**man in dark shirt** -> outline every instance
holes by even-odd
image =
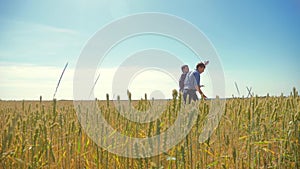
[[[183,65],[181,68],[182,72],[181,76],[179,80],[179,91],[182,92],[183,92],[184,85],[184,81],[186,77],[186,75],[189,71],[189,69],[188,65]]]

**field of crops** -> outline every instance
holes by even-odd
[[[236,98],[226,100],[225,111],[218,126],[210,138],[204,143],[199,143],[198,138],[203,126],[203,122],[210,108],[210,101],[198,101],[199,113],[196,123],[187,137],[169,151],[154,157],[136,159],[117,156],[96,145],[87,135],[80,125],[72,101],[0,101],[0,168],[108,168],[181,168],[185,169],[192,168],[233,168],[237,169],[244,168],[300,168],[300,98],[295,88],[289,97],[268,97]],[[97,101],[105,118],[115,129],[132,137],[145,137],[154,135],[164,131],[173,123],[180,106],[178,97],[174,96],[173,100],[168,101],[168,107],[159,119],[148,124],[138,124],[119,117],[112,101]],[[148,108],[146,99],[133,102],[138,109]]]

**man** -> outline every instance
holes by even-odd
[[[191,99],[195,101],[198,100],[197,92],[199,92],[199,96],[200,94],[203,99],[207,98],[201,90],[200,87],[200,74],[204,72],[206,66],[204,65],[206,64],[201,62],[196,65],[196,70],[190,71],[186,76],[184,83],[183,97],[186,104],[186,99],[188,95],[189,97],[189,104],[191,101]]]
[[[181,68],[182,72],[181,76],[179,80],[179,91],[182,92],[183,92],[184,87],[184,83],[186,76],[189,71],[189,69],[188,65],[183,65]]]

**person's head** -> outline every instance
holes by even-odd
[[[196,68],[199,73],[203,73],[205,69],[205,67],[206,67],[204,63],[201,62],[197,64],[196,67]]]
[[[183,65],[181,68],[182,72],[185,73],[189,72],[189,68],[188,65]]]

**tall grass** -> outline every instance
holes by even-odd
[[[53,95],[53,99],[55,99],[56,94],[61,81],[65,71],[68,65],[68,62],[67,62],[61,74],[55,89],[55,91]]]
[[[294,88],[289,97],[268,97],[261,98],[256,96],[247,99],[237,98],[227,100],[225,112],[218,127],[209,139],[203,143],[198,143],[198,138],[203,128],[203,124],[210,109],[210,101],[198,101],[198,107],[199,113],[196,123],[189,134],[182,141],[167,152],[154,157],[142,159],[134,159],[116,156],[97,146],[85,133],[79,123],[71,101],[44,101],[40,98],[40,101],[0,101],[0,147],[0,168],[187,168],[285,168],[300,168],[300,96]],[[168,106],[159,120],[141,124],[132,122],[119,115],[113,103],[107,94],[107,101],[97,101],[105,119],[118,131],[129,136],[138,137],[150,137],[161,133],[173,124],[182,105],[180,103],[182,98],[181,94],[173,91],[173,99],[168,102]],[[149,102],[146,97],[139,101],[132,101],[135,107],[142,110],[147,109]],[[160,143],[165,143],[163,138]]]

